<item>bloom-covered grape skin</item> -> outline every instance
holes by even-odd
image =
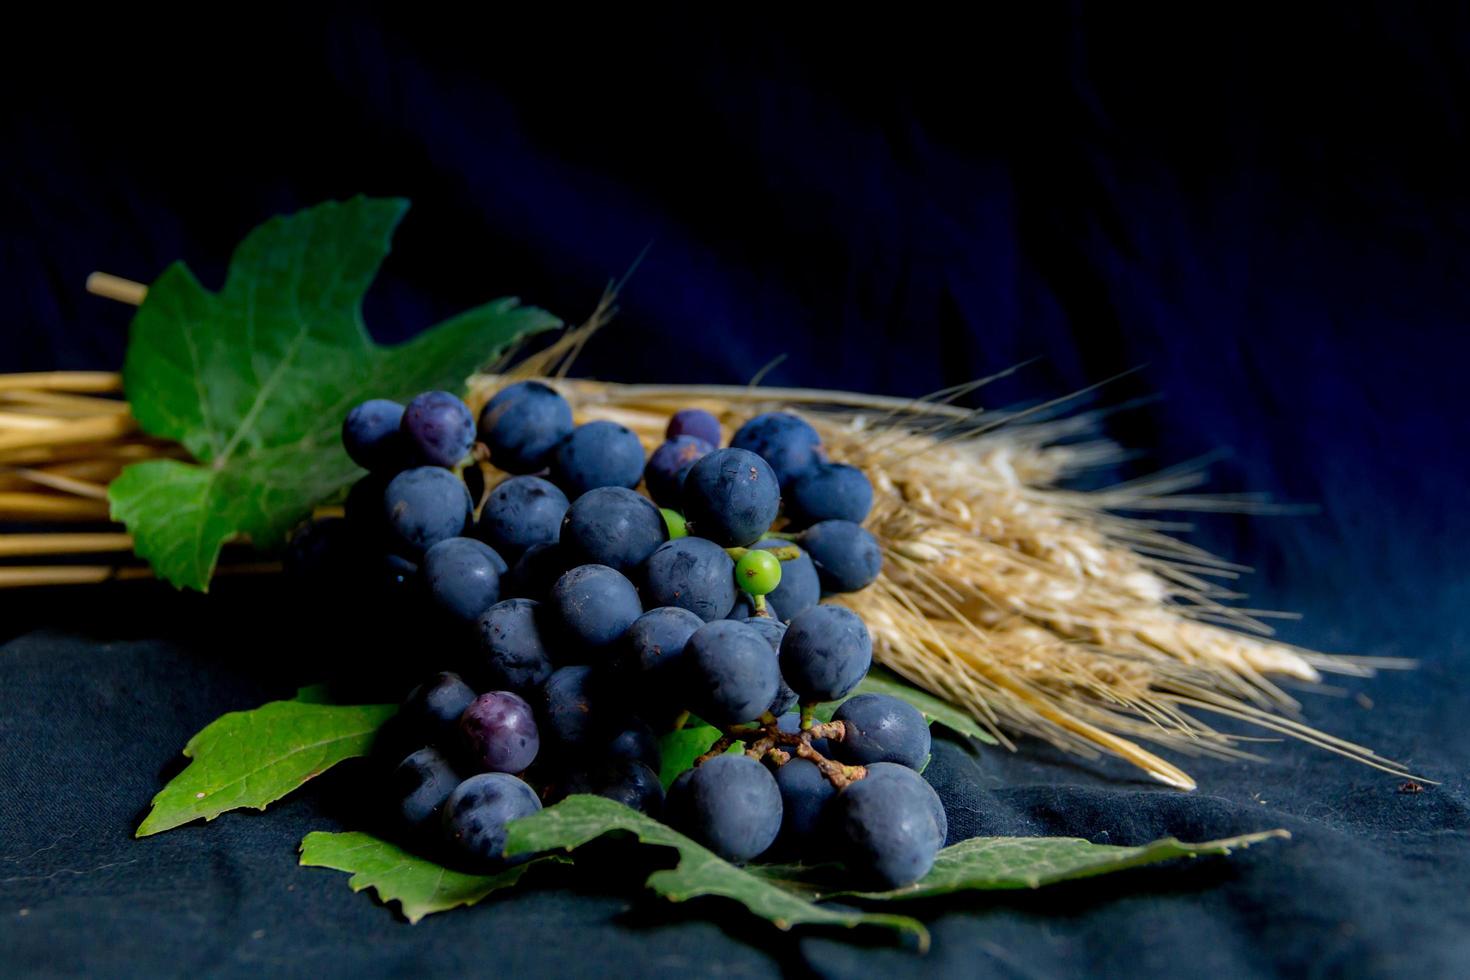
[[[674,806],[675,816],[683,825],[678,828],[729,862],[742,863],[754,859],[769,848],[779,833],[783,814],[781,793],[774,778],[762,764],[742,753],[716,756],[692,771],[693,775],[679,788],[682,799]]]
[[[442,807],[442,824],[444,837],[461,858],[477,871],[493,872],[524,860],[527,856],[508,860],[504,854],[508,824],[513,820],[539,812],[541,805],[534,790],[519,778],[505,773],[493,772],[473,776],[461,783],[450,795]]]
[[[461,399],[446,391],[429,391],[418,395],[409,402],[402,415],[401,428],[414,458],[421,464],[452,468],[468,454],[475,438],[475,423],[472,413]]]
[[[410,692],[400,710],[398,718],[420,744],[452,745],[458,719],[477,695],[459,675],[451,672],[439,672]]]
[[[513,474],[533,473],[546,467],[556,446],[573,431],[573,412],[565,399],[547,385],[534,381],[523,381],[506,387],[487,402],[481,412],[478,423],[479,438],[489,449],[492,463],[500,469]]]
[[[810,859],[814,848],[820,842],[820,832],[825,830],[826,808],[837,793],[836,789],[813,762],[803,758],[792,758],[775,771],[775,780],[781,795],[783,815],[780,838],[787,849],[804,858]]]
[[[694,463],[715,449],[710,443],[692,436],[677,436],[659,445],[650,455],[644,470],[644,481],[650,495],[660,507],[676,508],[681,505],[683,483]]]
[[[528,768],[538,755],[540,739],[532,708],[523,698],[513,692],[493,691],[481,695],[467,707],[457,724],[467,760],[479,771],[518,773]]]
[[[478,619],[476,625],[478,648],[473,660],[476,678],[482,682],[481,686],[489,689],[514,691],[524,697],[538,690],[554,670],[552,661],[543,639],[539,620],[541,605],[533,599],[511,598],[492,605]]]
[[[883,561],[880,546],[872,534],[857,524],[844,520],[828,520],[816,524],[802,532],[798,540],[800,545],[811,557],[825,591],[835,593],[856,592],[875,581],[881,571]]]
[[[471,514],[472,504],[469,493],[463,482],[450,471],[439,467],[425,466],[406,470],[394,476],[385,489],[383,503],[385,518],[394,550],[410,558],[417,558],[438,542],[462,535]]]
[[[722,442],[722,434],[719,420],[710,412],[700,409],[683,409],[673,414],[666,428],[666,439],[672,440],[680,436],[691,436],[702,440],[712,446],[719,446]]]
[[[807,422],[789,413],[773,412],[756,416],[741,426],[729,443],[732,447],[756,453],[769,463],[783,489],[823,460],[820,436]]]
[[[438,542],[426,551],[422,565],[422,574],[428,592],[436,606],[458,623],[472,623],[500,599],[500,570],[505,567],[503,560],[487,545],[475,539],[456,537]]]
[[[821,582],[814,563],[809,555],[795,543],[779,539],[763,539],[752,546],[760,550],[795,549],[798,553],[797,557],[781,562],[781,579],[776,588],[767,595],[767,603],[773,603],[781,613],[780,618],[787,620],[819,603],[821,596]]]
[[[943,839],[933,811],[932,790],[914,770],[891,763],[876,763],[868,768],[865,777],[848,785],[833,802],[835,830],[843,851],[844,864],[853,875],[872,888],[895,889],[921,879],[932,866]]]
[[[342,440],[349,457],[360,466],[372,472],[392,471],[402,467],[407,459],[406,442],[401,430],[404,406],[396,402],[384,399],[371,399],[354,407],[346,416],[342,430]]]
[[[559,543],[533,544],[522,554],[513,567],[504,590],[510,595],[542,601],[548,598],[555,582],[573,565]]]
[[[931,737],[928,722],[918,710],[906,702],[887,695],[869,693],[856,695],[841,703],[832,718],[845,724],[845,734],[832,746],[837,759],[850,765],[869,765],[880,762],[890,762],[920,771],[930,753]]]
[[[573,501],[585,493],[600,487],[619,487],[630,489],[637,486],[643,476],[644,460],[642,445],[637,436],[625,426],[606,420],[596,420],[579,426],[557,445],[551,456],[552,478]]]
[[[580,665],[560,668],[553,673],[541,690],[541,734],[551,747],[564,751],[583,752],[591,747],[597,734],[604,728],[597,679],[589,666]]]
[[[420,831],[435,825],[444,802],[462,780],[444,754],[432,747],[425,747],[414,752],[401,761],[391,775],[392,795],[403,823],[413,830]]]
[[[557,795],[562,797],[574,794],[590,794],[610,799],[656,818],[663,808],[664,793],[656,772],[647,765],[635,759],[613,758],[573,771],[557,785]]]
[[[861,524],[871,509],[873,501],[873,488],[866,475],[856,467],[839,463],[820,463],[791,482],[784,495],[786,513],[793,527],[800,528],[826,520],[839,519]]]
[[[657,507],[646,498],[624,487],[598,487],[577,498],[566,511],[560,531],[560,542],[569,558],[579,564],[605,565],[625,574],[630,574],[667,540],[668,528]]]
[[[658,740],[649,724],[634,715],[625,721],[621,730],[610,737],[604,754],[610,759],[623,759],[637,761],[657,772],[661,766],[662,754]]]
[[[556,542],[559,538],[563,519],[570,504],[565,494],[549,481],[533,476],[514,476],[496,485],[487,496],[476,525],[476,536],[497,550],[508,562],[515,563],[526,549],[536,544]]]
[[[558,579],[551,592],[550,605],[555,613],[565,638],[579,647],[582,653],[596,656],[605,654],[643,612],[637,590],[630,581],[615,570],[603,565],[589,564],[573,568]]]
[[[681,664],[689,639],[705,622],[697,615],[683,608],[665,606],[651,609],[641,615],[628,629],[623,637],[624,653],[621,661],[626,673],[637,678],[635,687],[645,690],[649,700],[675,698],[682,678]]]
[[[704,456],[690,469],[683,486],[683,513],[692,533],[727,547],[749,545],[763,536],[779,513],[780,492],[773,469],[759,455],[737,448],[716,450]]]
[[[687,697],[696,714],[715,725],[728,725],[748,722],[760,717],[776,697],[781,679],[776,657],[765,638],[743,623],[731,620],[719,620],[704,625],[690,637],[684,652]]]
[[[781,642],[780,657],[780,674],[805,704],[839,700],[849,694],[866,675],[871,665],[872,643],[870,634],[859,616],[846,608],[830,605],[819,605],[793,618]]]
[[[725,617],[734,605],[736,597],[734,563],[724,549],[710,540],[694,537],[685,537],[664,543],[649,555],[643,569],[643,589],[648,602],[655,606],[672,606],[689,610],[706,622]]]

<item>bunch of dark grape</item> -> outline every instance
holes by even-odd
[[[570,405],[548,385],[526,380],[501,390],[475,420],[465,403],[445,392],[427,392],[404,406],[376,399],[353,408],[342,427],[346,450],[369,473],[351,489],[341,530],[359,544],[359,564],[427,603],[447,630],[444,646],[424,654],[438,672],[412,691],[383,741],[393,763],[389,797],[396,821],[413,844],[479,870],[501,868],[507,823],[574,793],[598,794],[660,818],[734,863],[769,855],[810,862],[838,861],[864,887],[897,887],[927,873],[946,835],[946,817],[935,793],[918,773],[929,755],[928,723],[916,709],[895,697],[852,693],[870,669],[873,642],[859,615],[822,597],[865,588],[881,571],[879,544],[861,525],[872,505],[872,487],[860,469],[828,461],[816,430],[793,414],[769,413],[747,421],[723,449],[719,420],[698,408],[673,415],[664,441],[647,458],[635,433],[609,420],[575,425]],[[724,733],[713,747],[663,791],[659,734],[702,722]],[[817,705],[842,701],[828,723],[813,717]],[[492,484],[481,462],[506,475]]]

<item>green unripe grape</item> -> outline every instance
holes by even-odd
[[[780,584],[782,573],[780,560],[768,551],[753,549],[741,556],[734,567],[738,587],[754,596],[763,596],[774,590]]]
[[[659,508],[666,525],[671,540],[686,537],[688,534],[686,522],[682,515],[676,511],[666,508]]]

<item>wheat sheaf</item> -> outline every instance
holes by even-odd
[[[1051,415],[1054,403],[1024,412],[986,413],[953,405],[991,378],[917,400],[808,389],[604,383],[567,377],[571,361],[604,319],[596,317],[508,370],[471,379],[469,401],[475,411],[507,383],[535,376],[558,388],[572,403],[579,420],[608,419],[632,428],[650,450],[661,441],[670,414],[684,407],[711,410],[731,432],[752,415],[777,409],[797,413],[818,429],[832,458],[862,468],[873,484],[876,502],[865,525],[881,541],[884,569],[875,584],[857,594],[832,598],[861,612],[875,639],[875,659],[909,681],[963,708],[1007,747],[1026,734],[1085,757],[1114,754],[1170,787],[1194,789],[1194,778],[1144,745],[1179,755],[1256,758],[1239,733],[1222,731],[1204,719],[1214,716],[1304,741],[1397,775],[1407,775],[1399,764],[1296,719],[1301,705],[1272,678],[1314,685],[1327,673],[1362,676],[1406,661],[1321,654],[1277,642],[1259,615],[1230,604],[1238,595],[1228,584],[1246,570],[1173,536],[1185,525],[1144,516],[1170,511],[1241,509],[1241,499],[1186,494],[1205,478],[1198,467],[1090,492],[1067,487],[1083,471],[1122,459],[1124,449],[1096,435],[1097,414]]]

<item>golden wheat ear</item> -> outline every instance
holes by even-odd
[[[714,412],[732,430],[753,414],[778,408],[800,413],[820,431],[832,457],[861,467],[873,482],[876,503],[866,524],[882,544],[886,560],[879,581],[859,595],[835,598],[860,610],[874,633],[876,659],[899,675],[966,709],[1009,747],[1014,735],[1031,735],[1083,756],[1117,755],[1170,787],[1194,789],[1190,774],[1140,744],[1187,756],[1248,757],[1255,738],[1222,732],[1201,719],[1211,714],[1305,741],[1396,775],[1409,775],[1399,764],[1295,720],[1298,705],[1272,678],[1318,685],[1324,672],[1358,675],[1408,662],[1332,656],[1277,643],[1263,620],[1279,614],[1239,608],[1231,582],[1245,570],[1171,536],[1186,525],[1123,514],[1212,510],[1257,511],[1271,509],[1257,498],[1185,494],[1203,479],[1199,466],[1187,467],[1091,493],[1066,488],[1069,477],[1124,457],[1120,447],[1094,436],[1097,413],[1048,417],[1064,398],[1026,413],[979,413],[950,404],[990,378],[921,399],[900,399],[834,391],[723,386],[613,384],[566,378],[568,364],[611,311],[610,296],[590,321],[504,373],[473,378],[470,403],[475,408],[511,379],[547,377],[570,399],[580,419],[612,419],[636,431],[650,449],[660,441],[670,413],[697,406]]]

